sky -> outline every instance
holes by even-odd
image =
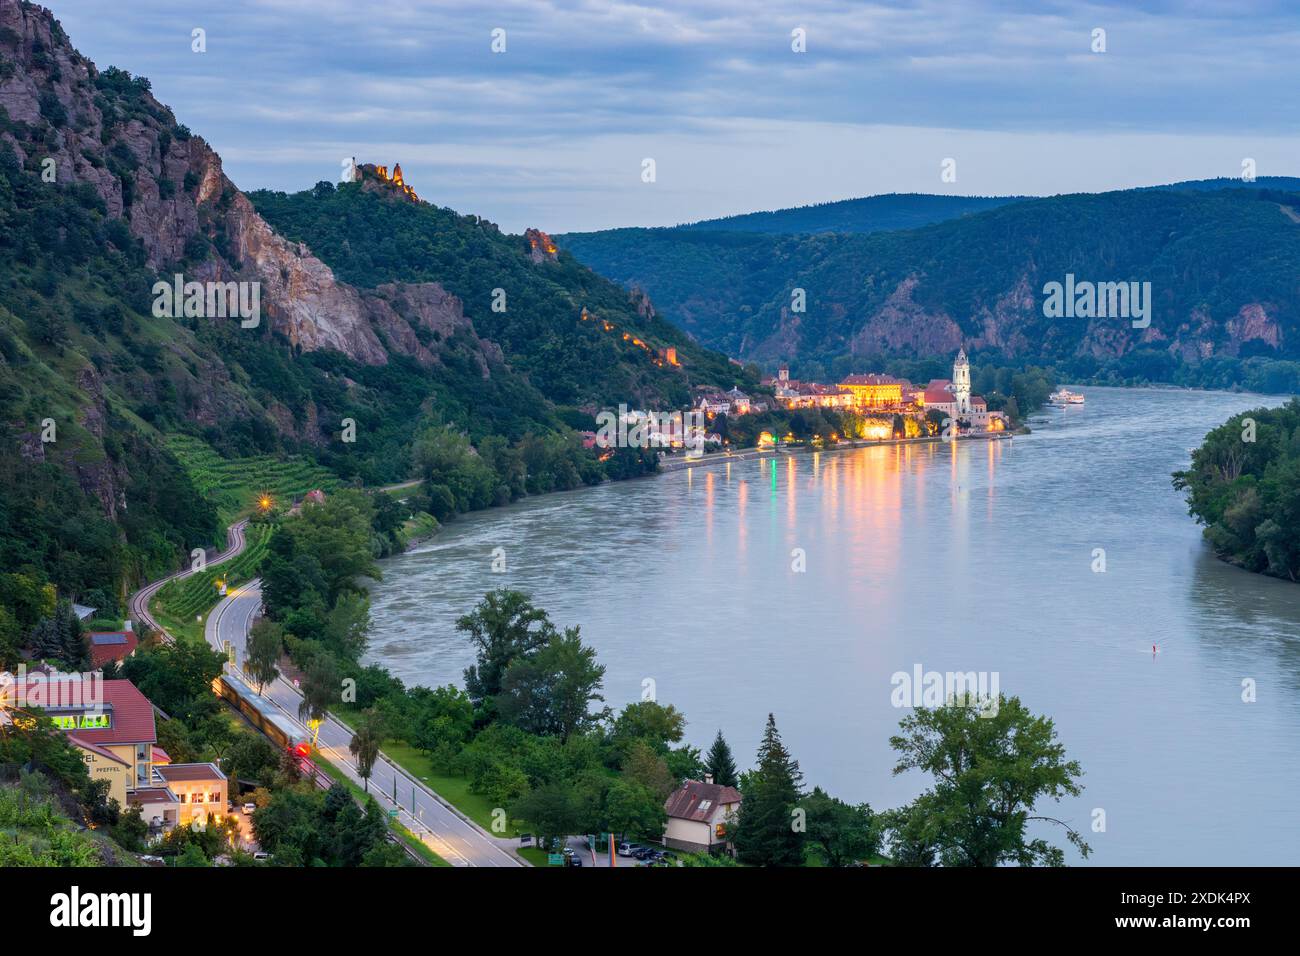
[[[512,233],[534,226],[554,233],[624,226],[651,226],[891,192],[1042,196],[1239,174],[1249,158],[1260,176],[1300,174],[1300,134],[1294,96],[1300,74],[1300,3],[1246,1],[1106,4],[937,0],[887,4],[816,0],[673,0],[656,4],[546,0],[387,0],[46,0],[77,46],[102,69],[112,64],[150,78],[155,95],[221,154],[227,174],[240,188],[296,191],[340,176],[343,158],[403,167],[405,179],[427,201],[488,218]],[[195,52],[194,30],[202,30],[207,52]],[[493,52],[494,31],[504,31],[504,51]]]

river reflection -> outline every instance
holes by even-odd
[[[915,775],[893,776],[888,739],[903,713],[890,704],[891,674],[913,670],[997,672],[1001,688],[1054,719],[1065,747],[1086,771],[1084,795],[1052,810],[1087,830],[1095,807],[1106,809],[1107,831],[1089,834],[1097,863],[1293,863],[1300,859],[1300,834],[1294,810],[1300,778],[1294,743],[1300,735],[1300,587],[1247,574],[1211,559],[1168,478],[1209,429],[1237,411],[1277,400],[1217,393],[1089,389],[1086,407],[1050,411],[1032,435],[1008,441],[883,447],[740,462],[541,498],[460,519],[415,552],[384,562],[385,580],[374,588],[375,634],[369,656],[411,683],[458,683],[472,653],[452,625],[490,587],[529,589],[560,625],[578,624],[606,667],[606,696],[613,707],[638,699],[644,677],[689,717],[688,742],[704,748],[721,727],[742,761],[752,755],[769,709],[809,779],[850,800],[888,808],[914,797],[923,784]],[[492,549],[506,549],[507,572],[492,574]],[[1241,701],[1244,679],[1256,681],[1257,702]],[[1104,551],[1106,573],[1093,572],[1098,549]]]

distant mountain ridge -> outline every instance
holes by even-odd
[[[1223,178],[1104,193],[1020,199],[911,230],[845,233],[814,229],[800,234],[769,234],[765,220],[752,232],[706,228],[630,229],[558,236],[558,242],[597,271],[652,296],[664,315],[707,344],[760,363],[815,362],[819,371],[862,369],[892,358],[923,358],[951,354],[962,346],[991,361],[1053,363],[1087,376],[1112,367],[1125,376],[1176,381],[1185,369],[1213,366],[1216,384],[1240,380],[1236,369],[1219,372],[1217,364],[1300,358],[1300,178],[1262,177],[1251,184]],[[1142,330],[1103,318],[1050,319],[1043,314],[1044,284],[1070,275],[1089,281],[1151,281],[1155,302],[1151,326]],[[806,312],[794,308],[795,289],[805,290]],[[824,207],[808,207],[802,213],[810,217]]]
[[[719,231],[787,235],[825,232],[866,233],[914,228],[1041,197],[1012,195],[1004,196],[970,196],[918,193],[889,193],[773,210],[759,211],[692,222],[664,228],[685,231]],[[1300,177],[1266,176],[1247,182],[1237,178],[1221,178],[1136,187],[1143,190],[1210,191],[1230,188],[1300,190]],[[576,236],[597,235],[601,233],[582,233],[560,237],[567,240]]]
[[[906,193],[878,195],[769,211],[761,211],[684,224],[673,228],[685,231],[728,231],[769,234],[800,234],[826,232],[864,233],[915,228],[1020,201],[1023,197],[980,197]]]

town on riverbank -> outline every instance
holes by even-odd
[[[691,407],[663,413],[620,406],[617,413],[605,411],[595,416],[600,429],[580,432],[586,449],[600,449],[604,459],[620,448],[660,449],[659,467],[667,471],[710,461],[759,457],[793,447],[849,447],[885,443],[1006,437],[1020,425],[1016,401],[998,395],[996,408],[985,397],[972,393],[970,362],[962,349],[954,361],[951,378],[933,378],[924,387],[883,373],[850,374],[834,385],[791,378],[788,366],[782,365],[776,375],[761,379],[764,395],[750,395],[735,387],[726,392],[705,386],[695,388]]]

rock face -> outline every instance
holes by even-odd
[[[8,75],[0,79],[0,103],[11,121],[34,124],[48,120],[55,126],[54,141],[40,159],[52,158],[58,182],[89,183],[103,200],[110,215],[122,218],[145,248],[150,266],[165,274],[183,260],[207,256],[184,277],[201,281],[258,281],[263,322],[303,351],[334,349],[364,364],[384,365],[390,355],[378,332],[389,332],[389,345],[429,364],[437,359],[413,334],[404,334],[390,313],[335,277],[331,269],[307,249],[276,234],[223,172],[220,158],[202,138],[190,134],[148,91],[147,83],[116,70],[102,75],[91,62],[75,51],[51,14],[43,8],[15,0],[0,0],[0,53]],[[416,201],[398,178],[372,184]],[[30,158],[10,132],[0,136],[25,164]],[[439,296],[427,289],[412,294],[415,300],[431,302]]]

